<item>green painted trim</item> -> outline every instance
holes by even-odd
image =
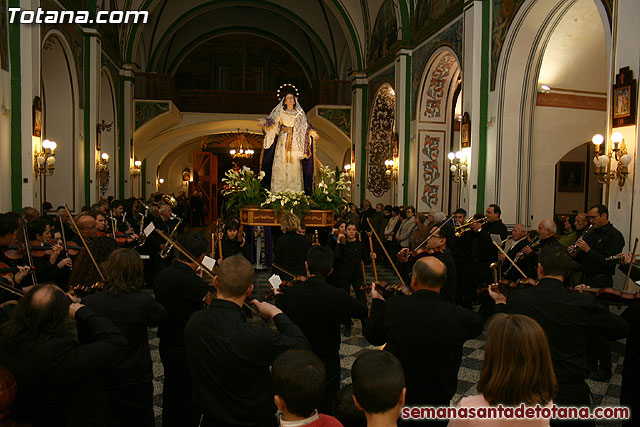
[[[362,54],[360,50],[360,46],[355,29],[348,14],[344,9],[342,5],[339,0],[333,0],[334,5],[338,8],[345,22],[348,26],[348,27],[356,52],[357,69],[361,69],[364,67]]]
[[[403,204],[407,206],[409,198],[409,166],[411,158],[410,154],[411,146],[411,104],[412,82],[412,56],[407,55],[406,70],[406,88],[405,111],[405,154],[404,163],[405,165],[403,183],[404,181],[403,198]]]
[[[13,211],[20,212],[22,207],[22,138],[21,134],[22,128],[21,123],[22,115],[21,100],[22,102],[21,83],[21,59],[20,50],[21,46],[20,37],[20,24],[9,24],[9,58],[11,89],[11,119],[10,117],[11,129],[10,137],[11,145],[10,149],[11,165],[11,205]],[[9,0],[9,7],[16,8],[20,7],[20,0]]]
[[[133,24],[133,28],[130,34],[130,37],[128,41],[127,46],[124,57],[127,62],[131,62],[131,59],[133,51],[133,44],[137,34],[138,30],[142,24],[137,22]],[[150,7],[154,0],[145,0],[138,11],[148,11],[149,7]],[[151,12],[149,14],[151,17]]]
[[[366,175],[367,153],[368,124],[368,84],[365,84],[366,88],[362,90],[362,138],[361,161],[361,165],[360,194],[360,198],[362,202],[365,199],[366,193],[365,185],[366,183]]]
[[[407,6],[408,6],[406,1],[399,1],[400,11],[401,16],[402,32],[403,33],[402,40],[405,41],[409,41],[411,37],[411,28],[412,28],[410,16],[411,14]]]
[[[90,46],[91,38],[85,34],[83,50],[84,74],[84,138],[84,187],[85,205],[91,206],[91,166],[90,162],[91,156],[91,105],[90,90],[91,86],[90,81],[90,72],[91,68],[90,63],[91,55]]]
[[[186,21],[198,15],[200,11],[228,3],[234,4],[234,0],[211,0],[196,7],[190,9],[179,17],[163,32],[162,36],[154,49],[147,68],[152,69],[160,52],[167,41]],[[323,52],[328,66],[333,75],[337,75],[336,69],[328,50],[321,37],[301,18],[286,8],[266,0],[253,0],[253,2],[267,6],[266,9],[271,10],[284,16],[288,16],[312,37]]]
[[[124,140],[125,135],[124,132],[124,112],[125,108],[124,103],[124,80],[119,78],[118,89],[118,111],[117,113],[118,119],[117,123],[118,125],[118,191],[116,194],[118,198],[124,198],[125,192],[125,173],[129,174],[129,168],[125,172]]]
[[[487,150],[487,129],[489,82],[489,61],[490,17],[490,2],[482,2],[482,39],[481,62],[480,101],[480,115],[478,123],[479,129],[478,154],[478,174],[477,193],[476,212],[484,212],[485,198],[486,176]]]
[[[296,60],[301,57],[299,52],[285,40],[272,33],[249,27],[239,26],[237,27],[226,27],[222,29],[213,30],[207,33],[201,35],[186,46],[177,54],[168,69],[168,74],[172,75],[188,53],[198,45],[208,40],[221,35],[233,33],[246,33],[261,36],[270,39],[280,45],[291,54]],[[300,63],[307,75],[310,86],[313,85],[314,75],[306,62],[302,61]]]
[[[142,161],[140,178],[141,192],[141,196],[145,201],[146,199],[146,169],[147,167],[146,163],[146,159],[145,157]]]

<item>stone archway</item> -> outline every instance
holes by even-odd
[[[447,154],[451,149],[455,137],[453,127],[454,96],[457,87],[460,83],[460,64],[455,53],[448,47],[442,47],[435,51],[427,64],[421,81],[419,102],[417,110],[417,151],[416,155],[417,163],[417,170],[414,187],[416,208],[420,212],[433,210],[444,211],[448,210],[449,186],[450,186]]]

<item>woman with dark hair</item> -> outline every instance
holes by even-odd
[[[72,288],[78,286],[90,286],[101,281],[100,275],[93,263],[86,249],[82,249],[74,261],[72,270],[68,285]],[[114,239],[104,236],[94,238],[94,239],[87,243],[92,255],[99,266],[105,261],[113,251],[121,247]]]
[[[246,258],[249,259],[248,246],[246,243],[243,233],[241,234],[239,230],[240,225],[237,219],[230,219],[224,223],[222,235],[220,236],[221,242],[222,254],[220,254],[219,247],[214,248],[218,262],[219,263],[224,259],[240,253]]]
[[[130,249],[123,248],[115,250],[101,266],[106,280],[104,291],[84,297],[83,303],[104,317],[112,321],[120,330],[127,340],[128,344],[127,349],[115,364],[116,368],[104,381],[107,398],[114,412],[118,418],[121,426],[154,426],[152,370],[152,364],[148,342],[147,327],[156,326],[166,317],[166,309],[154,300],[150,294],[140,292],[143,284],[143,265],[138,253]],[[79,337],[83,337],[83,330],[79,329]]]
[[[494,407],[501,404],[505,407],[515,407],[524,404],[529,407],[540,406],[551,406],[553,397],[557,389],[557,384],[547,339],[541,326],[528,316],[508,314],[498,314],[491,321],[488,328],[484,360],[477,389],[481,394],[463,398],[457,406],[467,408]],[[466,419],[451,419],[449,426],[504,426],[508,425],[529,426],[549,426],[549,418],[517,419],[489,419],[470,418]]]

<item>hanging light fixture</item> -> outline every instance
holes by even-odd
[[[254,151],[249,144],[245,135],[240,133],[239,128],[235,139],[231,142],[230,147],[229,154],[234,158],[248,158],[253,157]]]

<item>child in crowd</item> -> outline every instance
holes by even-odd
[[[310,427],[342,427],[341,423],[333,417],[318,413],[316,408],[322,401],[325,388],[325,369],[321,360],[310,351],[302,350],[289,350],[279,356],[274,362],[272,370],[272,381],[274,396],[274,401],[277,407],[281,412],[280,423],[281,427],[305,426]]]
[[[236,219],[232,219],[225,222],[223,228],[223,233],[221,238],[221,242],[215,250],[217,257],[216,257],[218,264],[224,259],[240,253],[246,258],[248,259],[248,247],[245,240],[244,235],[239,232],[239,223]],[[222,254],[220,254],[220,245],[222,249]]]
[[[392,427],[397,426],[397,421],[405,401],[406,392],[403,369],[398,359],[391,353],[381,350],[370,350],[360,355],[355,361],[351,370],[353,386],[353,396],[357,407],[365,413],[368,427],[379,426]]]

